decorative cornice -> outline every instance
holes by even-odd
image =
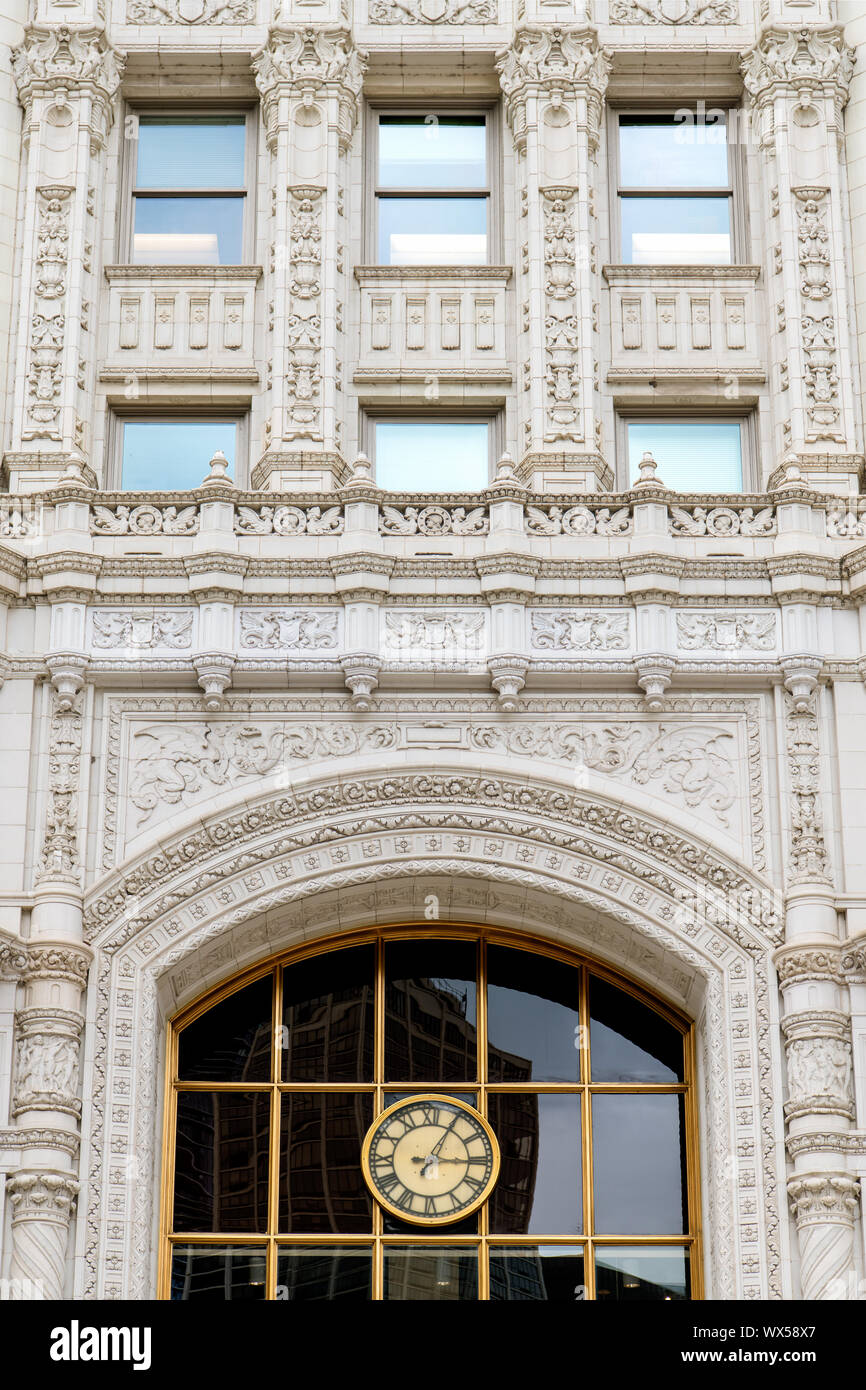
[[[256,282],[262,278],[264,268],[259,265],[199,265],[131,264],[115,265],[104,266],[104,274],[109,283],[116,281],[148,281],[198,279],[231,280],[250,280]]]
[[[466,266],[440,265],[385,266],[364,264],[355,266],[353,274],[360,285],[375,284],[387,281],[420,280],[494,280],[508,282],[513,274],[513,267],[505,265],[470,265]]]
[[[204,367],[185,366],[175,367],[156,367],[144,365],[113,367],[109,365],[99,371],[97,380],[107,383],[129,383],[131,373],[140,381],[160,382],[207,381],[234,381],[252,384],[259,382],[261,374],[254,368],[246,368],[242,366],[216,367],[212,366]]]
[[[734,265],[667,264],[661,265],[609,264],[602,266],[602,274],[608,282],[627,281],[636,279],[665,281],[669,279],[758,280],[761,273],[761,265]]]

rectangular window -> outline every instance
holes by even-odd
[[[489,260],[490,229],[489,131],[486,115],[378,114],[375,118],[376,164],[374,197],[376,259],[382,265],[481,265]]]
[[[648,419],[626,421],[629,485],[638,478],[640,460],[645,452],[650,452],[658,465],[657,476],[663,485],[674,490],[688,492],[737,492],[743,490],[743,421],[738,419],[699,420],[695,419]]]
[[[190,490],[199,487],[209,473],[208,464],[214,453],[219,449],[229,461],[228,476],[234,479],[239,421],[226,419],[163,419],[129,419],[120,421],[120,488],[129,491],[147,491]]]
[[[374,427],[374,464],[376,485],[387,490],[409,492],[475,492],[487,487],[490,481],[492,436],[491,420],[483,419],[426,420],[401,418],[376,421]]]
[[[138,115],[133,194],[131,261],[136,264],[211,265],[243,263],[246,196],[247,118],[242,113],[211,115]]]
[[[618,118],[618,194],[623,264],[728,264],[733,262],[733,186],[730,154],[728,113],[717,108],[707,112],[684,109],[674,114],[620,114]]]

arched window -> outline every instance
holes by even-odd
[[[688,1020],[604,967],[539,942],[465,928],[420,935],[417,929],[363,933],[283,957],[243,976],[184,1011],[170,1026],[161,1295],[175,1299],[680,1300],[700,1296],[699,1201],[697,1188],[693,1034]]]

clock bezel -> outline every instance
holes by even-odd
[[[446,1092],[424,1092],[405,1096],[391,1105],[374,1119],[364,1138],[361,1153],[361,1163],[364,1179],[376,1202],[385,1210],[407,1224],[430,1227],[451,1225],[477,1212],[488,1199],[499,1177],[501,1162],[500,1150],[496,1134],[486,1119],[476,1108]],[[412,1213],[388,1201],[378,1188],[371,1172],[369,1157],[374,1138],[384,1123],[396,1113],[425,1102],[432,1102],[453,1106],[467,1113],[481,1128],[486,1136],[491,1151],[491,1173],[483,1189],[471,1203],[454,1212],[433,1217]]]

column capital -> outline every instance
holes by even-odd
[[[106,125],[110,125],[111,103],[120,86],[125,60],[107,39],[101,27],[74,28],[64,25],[56,27],[33,25],[27,27],[22,44],[13,52],[12,65],[20,100],[29,116],[34,98],[48,98],[56,109],[67,105],[67,97],[86,93],[92,96],[106,118]]]
[[[88,973],[94,954],[87,946],[62,942],[41,942],[37,944],[29,944],[27,950],[27,962],[23,974],[26,981],[46,980],[63,981],[72,984],[83,990],[86,986]]]
[[[582,26],[557,26],[541,28],[526,26],[517,29],[512,45],[496,54],[496,67],[506,99],[506,113],[515,135],[524,123],[526,98],[531,95],[547,97],[554,106],[566,95],[574,95],[576,90],[587,98],[589,119],[596,128],[600,122],[602,105],[612,61],[610,52],[600,44],[595,29]]]
[[[367,56],[366,51],[355,46],[351,29],[310,26],[295,28],[277,26],[270,30],[266,44],[253,56],[252,65],[258,90],[261,94],[268,142],[271,146],[276,138],[280,98],[286,96],[295,99],[307,109],[324,96],[335,96],[339,103],[338,123],[341,143],[348,146],[357,118]]]
[[[817,1174],[792,1176],[788,1181],[787,1190],[792,1212],[800,1228],[807,1225],[823,1225],[829,1221],[853,1225],[858,1204],[859,1184],[856,1178],[841,1172],[822,1172]]]
[[[53,1171],[35,1170],[15,1172],[8,1180],[6,1189],[12,1208],[13,1223],[30,1218],[67,1223],[73,1211],[80,1184],[71,1174]]]
[[[841,108],[846,102],[854,64],[854,51],[844,42],[844,29],[840,26],[792,29],[774,26],[763,31],[757,45],[741,55],[741,67],[745,87],[753,102],[760,106],[777,95],[796,96],[802,104],[808,105],[809,95],[833,96]]]

